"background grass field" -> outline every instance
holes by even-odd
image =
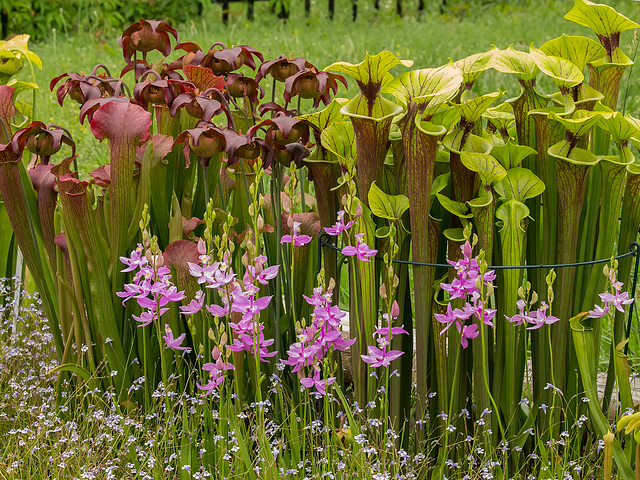
[[[336,61],[361,62],[366,52],[373,54],[386,49],[405,59],[414,60],[414,68],[437,67],[447,62],[488,50],[494,45],[503,49],[513,44],[515,48],[527,50],[530,44],[539,45],[563,33],[571,35],[590,35],[591,31],[563,18],[574,2],[570,0],[552,0],[501,2],[450,1],[447,13],[440,15],[436,2],[429,2],[423,15],[419,18],[413,2],[405,2],[405,16],[397,17],[391,1],[381,2],[381,10],[375,11],[372,2],[359,1],[358,21],[351,22],[351,2],[337,1],[335,21],[327,19],[326,1],[312,2],[311,17],[305,18],[302,0],[293,2],[290,20],[283,22],[269,12],[266,2],[256,3],[255,21],[247,21],[244,3],[233,3],[228,27],[221,23],[221,6],[212,5],[205,8],[202,15],[183,25],[173,25],[178,29],[181,41],[194,41],[206,50],[214,41],[230,45],[248,44],[262,52],[266,60],[275,58],[281,54],[303,57],[321,69]],[[78,22],[89,27],[74,32],[71,25],[66,32],[50,31],[50,37],[33,44],[31,48],[43,58],[44,69],[36,72],[36,80],[39,85],[37,116],[47,123],[57,123],[69,129],[79,145],[81,172],[85,173],[105,162],[106,150],[100,147],[90,134],[88,125],[79,125],[77,118],[77,106],[68,99],[62,109],[49,89],[50,79],[64,72],[90,72],[95,64],[104,63],[116,77],[124,64],[116,39],[127,25],[118,30],[100,28],[100,22]],[[513,79],[489,70],[481,76],[475,88],[479,92],[488,92],[499,88],[506,91],[507,98],[520,90]],[[640,95],[636,69],[629,87],[628,110],[637,115]],[[620,10],[636,21],[640,16],[640,2],[612,2]],[[626,54],[631,55],[632,34],[625,34],[622,41]],[[348,92],[340,91],[341,96],[353,96],[355,86],[352,82]],[[87,14],[98,19],[101,13],[95,9]],[[269,96],[270,82],[264,81],[263,86]],[[26,70],[21,76],[26,80],[31,78]],[[154,51],[149,57],[155,60],[159,54]],[[132,84],[131,74],[124,78]],[[311,107],[303,103],[303,110]]]

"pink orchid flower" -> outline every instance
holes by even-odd
[[[187,347],[181,345],[184,340],[185,340],[186,334],[184,333],[180,335],[176,338],[174,338],[173,333],[171,329],[168,325],[165,325],[165,331],[166,335],[163,336],[163,340],[164,339],[168,348],[170,348],[174,350],[190,352],[191,348]]]
[[[347,246],[342,249],[342,253],[346,256],[356,256],[360,261],[369,262],[369,257],[373,257],[377,254],[377,250],[369,248],[367,244],[362,241],[362,237],[363,237],[365,233],[355,234],[356,240],[356,246]]]

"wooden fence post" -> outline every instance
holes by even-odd
[[[247,15],[248,20],[250,20],[250,21],[254,19],[254,0],[248,0]]]
[[[308,17],[310,16],[310,5],[311,1],[309,0],[305,0],[305,16]]]
[[[396,13],[398,16],[402,16],[403,12],[402,5],[402,0],[397,0],[396,3]]]
[[[222,20],[225,25],[227,25],[229,20],[229,0],[223,0],[222,5],[223,12],[222,13]]]
[[[357,18],[358,10],[357,0],[352,0],[352,21],[354,21],[355,22]]]
[[[329,0],[328,2],[329,12],[329,16],[330,20],[334,20],[335,6],[334,0]]]

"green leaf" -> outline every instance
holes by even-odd
[[[589,151],[576,147],[571,149],[571,144],[565,140],[563,140],[551,146],[548,150],[548,154],[555,158],[560,158],[575,165],[582,166],[592,166],[598,164],[600,158]]]
[[[486,110],[483,115],[497,130],[507,130],[511,124],[515,121],[515,116],[513,112],[513,109],[510,103],[505,102],[495,107],[491,107]]]
[[[402,113],[404,108],[380,96],[376,96],[371,103],[368,98],[361,94],[359,94],[341,108],[341,113],[350,117],[371,118],[377,121],[381,121],[390,117],[396,116]]]
[[[385,193],[377,186],[375,180],[371,185],[368,195],[369,205],[374,215],[389,220],[399,220],[407,209],[409,208],[409,201],[407,197],[403,195],[389,195]]]
[[[615,142],[619,145],[624,142],[625,143],[633,137],[640,138],[640,120],[628,115],[623,115],[619,112],[611,112],[603,112],[599,122],[601,126],[607,129],[611,134]]]
[[[25,102],[19,101],[14,101],[14,106],[17,112],[18,112],[25,117],[29,118],[27,119],[32,119],[33,111],[32,106]]]
[[[519,51],[510,46],[508,49],[496,51],[493,55],[491,65],[495,69],[502,73],[511,74],[515,75],[519,80],[533,80],[537,75],[539,70],[531,54],[526,52]]]
[[[532,47],[531,53],[538,68],[545,74],[553,79],[556,84],[561,90],[570,88],[580,84],[584,81],[584,76],[582,72],[576,65],[569,61],[559,57],[547,55],[542,51]]]
[[[570,117],[559,115],[554,112],[550,112],[548,116],[549,118],[562,124],[575,138],[579,138],[587,134],[590,129],[597,123],[598,123],[603,115],[599,112],[594,112],[583,110],[578,110]]]
[[[520,167],[516,167],[507,171],[507,176],[494,185],[494,189],[502,199],[514,199],[523,202],[528,199],[541,194],[545,189],[544,183],[530,170]]]
[[[466,123],[474,123],[482,118],[482,116],[492,103],[493,103],[502,95],[502,91],[498,91],[483,95],[454,106],[459,111],[462,118]]]
[[[439,193],[436,193],[435,195],[442,206],[444,208],[449,212],[455,215],[460,218],[473,218],[473,213],[467,213],[469,207],[464,203],[452,200],[446,196]]]
[[[350,100],[341,98],[334,98],[330,104],[321,111],[296,117],[304,120],[321,132],[333,123],[347,120],[346,116],[340,112],[341,108]]]
[[[11,246],[14,244],[14,237],[9,219],[4,202],[0,199],[0,231],[7,233],[0,236],[0,276],[10,278],[15,273],[14,269],[16,260],[16,248]]]
[[[464,242],[466,239],[464,235],[464,228],[450,228],[443,231],[442,235],[449,240],[455,242]]]
[[[523,145],[514,144],[511,140],[508,140],[506,144],[498,146],[494,146],[491,153],[506,169],[517,167],[521,164],[523,160],[529,156],[538,153],[533,148]]]
[[[28,82],[20,81],[16,79],[13,79],[6,83],[9,86],[13,87],[15,90],[14,94],[14,98],[22,92],[27,91],[35,90],[39,88],[37,84],[32,82]]]
[[[609,6],[601,4],[595,4],[587,0],[575,0],[575,5],[564,17],[569,20],[589,28],[599,37],[609,37],[616,33],[619,33],[631,29],[635,29],[640,27],[637,23],[620,14],[613,8]]]
[[[564,35],[544,43],[539,50],[547,55],[566,59],[578,67],[580,71],[584,71],[585,65],[606,56],[606,51],[604,47],[594,40],[581,36],[571,36],[563,34]]]
[[[479,190],[479,196],[467,202],[467,204],[472,210],[476,209],[480,209],[488,206],[492,204],[494,200],[493,194],[492,194],[491,190],[486,190],[483,188]]]
[[[610,431],[610,425],[608,420],[601,411],[598,392],[593,380],[596,376],[594,359],[598,354],[595,342],[595,333],[593,329],[585,327],[582,322],[589,315],[583,312],[570,319],[570,324],[575,353],[577,357],[580,376],[586,395],[590,400],[587,404],[590,414],[591,423],[598,434],[603,435]],[[619,475],[626,480],[633,480],[635,476],[618,441],[614,439],[613,447],[615,460]]]
[[[471,55],[463,59],[457,61],[452,64],[461,70],[464,79],[465,87],[469,87],[473,85],[479,76],[485,71],[491,68],[492,64],[491,62],[493,54],[499,51],[494,47],[493,49],[488,51]]]
[[[321,138],[322,146],[337,156],[344,164],[353,161],[356,157],[356,142],[354,129],[351,121],[336,122],[331,124],[322,131]]]
[[[431,106],[443,103],[452,98],[458,91],[463,81],[462,71],[450,63],[437,68],[417,70],[406,72],[397,77],[388,85],[384,88],[384,92],[388,92],[395,96],[398,101],[406,105],[412,101],[421,106]]]
[[[507,170],[498,162],[496,158],[489,154],[463,151],[460,156],[462,163],[470,170],[478,173],[483,184],[484,185],[490,185],[497,181],[502,180],[507,174]]]
[[[376,229],[375,233],[375,237],[381,239],[388,237],[390,232],[390,228],[388,226],[384,226],[377,229]]]
[[[555,81],[558,86],[568,87],[572,87],[581,83],[584,81],[584,76],[581,70],[573,63],[563,58],[548,55],[538,49],[531,47],[530,52],[539,69],[545,74],[549,76]]]
[[[473,153],[483,153],[487,154],[491,152],[493,145],[487,140],[482,137],[472,134],[471,134],[468,139],[465,145],[465,151]]]
[[[86,369],[80,365],[71,363],[65,363],[53,368],[47,372],[50,375],[54,375],[58,373],[64,372],[68,372],[76,375],[82,379],[91,388],[97,387],[97,380],[91,376],[90,372]]]
[[[450,173],[445,173],[436,177],[433,181],[431,195],[434,196],[439,193],[446,188],[449,182]]]
[[[367,51],[365,60],[358,64],[353,64],[345,62],[337,62],[325,68],[325,72],[329,70],[344,73],[352,77],[360,85],[366,85],[371,84],[381,86],[386,75],[390,69],[397,65],[402,65],[409,67],[413,65],[413,62],[409,60],[401,60],[389,51],[383,51],[378,54],[371,57]]]

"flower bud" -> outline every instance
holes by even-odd
[[[219,349],[216,347],[215,346],[212,350],[212,358],[216,361],[220,359],[220,354],[221,356]]]
[[[199,255],[205,255],[207,254],[207,250],[205,242],[201,239],[198,242],[197,246],[197,250]]]
[[[394,301],[391,308],[391,316],[392,318],[396,318],[399,316],[400,310],[397,301]]]

